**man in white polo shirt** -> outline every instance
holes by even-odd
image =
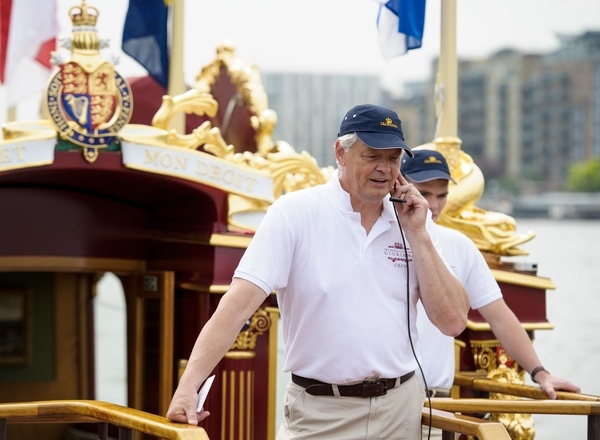
[[[215,312],[198,337],[167,414],[169,420],[194,424],[208,416],[207,410],[196,414],[197,389],[231,346],[243,325],[271,292],[276,292],[281,313],[285,351],[284,370],[293,374],[286,391],[282,423],[277,440],[320,439],[377,439],[414,440],[420,436],[424,391],[414,373],[417,365],[412,344],[416,337],[416,303],[421,300],[435,325],[445,334],[455,336],[464,330],[469,303],[465,291],[437,251],[434,227],[426,200],[398,174],[403,154],[412,154],[405,142],[399,118],[394,111],[375,105],[360,105],[351,109],[343,119],[334,148],[338,168],[333,178],[326,184],[286,194],[278,199],[267,212],[234,274],[233,282]]]
[[[493,276],[484,258],[471,239],[461,232],[435,224],[445,257],[467,291],[472,309],[478,310],[508,353],[531,375],[532,380],[553,399],[557,398],[555,390],[579,392],[579,388],[568,381],[552,375],[543,367],[529,337],[517,318],[504,301],[500,288]],[[426,313],[420,308],[417,320],[419,336],[418,350],[422,360],[422,367],[431,397],[449,397],[454,378],[454,338],[442,334],[429,320]],[[447,162],[442,154],[434,150],[413,150],[414,157],[402,159],[401,174],[417,188],[427,200],[435,222],[446,205],[449,190],[449,181],[453,182]],[[441,431],[432,429],[432,437],[441,438]],[[425,426],[423,438],[426,438]]]

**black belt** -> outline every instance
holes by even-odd
[[[377,379],[350,385],[336,385],[340,396],[347,397],[375,397],[387,394],[388,390],[392,389],[396,386],[397,380],[401,384],[407,381],[416,373],[412,371],[398,378],[392,379]],[[306,389],[306,392],[314,396],[335,396],[334,392],[333,385],[312,379],[306,378],[292,374],[291,378],[294,383]]]

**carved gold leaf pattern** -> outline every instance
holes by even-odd
[[[234,350],[255,350],[257,338],[269,330],[271,324],[271,320],[267,311],[261,308],[260,308],[251,317],[247,328],[239,333],[235,342],[231,349]]]
[[[476,206],[477,202],[483,194],[484,186],[484,177],[481,171],[470,156],[461,150],[461,140],[457,138],[436,138],[433,142],[416,147],[415,149],[431,149],[436,150],[443,154],[447,161],[452,175],[457,184],[450,183],[447,205],[439,217],[437,223],[460,231],[469,236],[481,251],[503,256],[512,256],[527,255],[528,252],[519,248],[521,244],[529,241],[535,237],[535,233],[529,232],[523,234],[517,233],[516,221],[512,217],[502,213],[485,210]]]
[[[474,358],[476,371],[485,372],[488,378],[500,383],[524,385],[524,375],[525,373],[500,345],[497,340],[489,340],[481,341],[471,340],[470,345]],[[534,422],[531,414],[506,414],[491,414],[490,420],[502,423],[507,430],[511,438],[515,440],[533,440],[535,436]],[[498,393],[490,393],[489,398],[491,399],[514,400],[521,399],[517,396]]]

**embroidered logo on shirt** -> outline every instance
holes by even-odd
[[[396,242],[392,245],[384,248],[384,254],[388,260],[394,263],[394,267],[406,267],[407,261],[407,256],[409,262],[413,261],[412,251],[409,247],[405,248],[403,244],[399,242]]]

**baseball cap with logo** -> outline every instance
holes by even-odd
[[[421,183],[438,179],[443,179],[451,181],[456,184],[450,173],[449,167],[446,160],[442,154],[435,150],[413,150],[413,158],[403,158],[400,171],[403,175],[414,182]]]
[[[347,112],[341,123],[338,137],[351,133],[355,133],[361,141],[371,148],[380,149],[387,149],[400,148],[404,149],[411,158],[413,153],[405,142],[400,119],[395,111],[379,106],[371,104],[362,104],[354,107]]]

